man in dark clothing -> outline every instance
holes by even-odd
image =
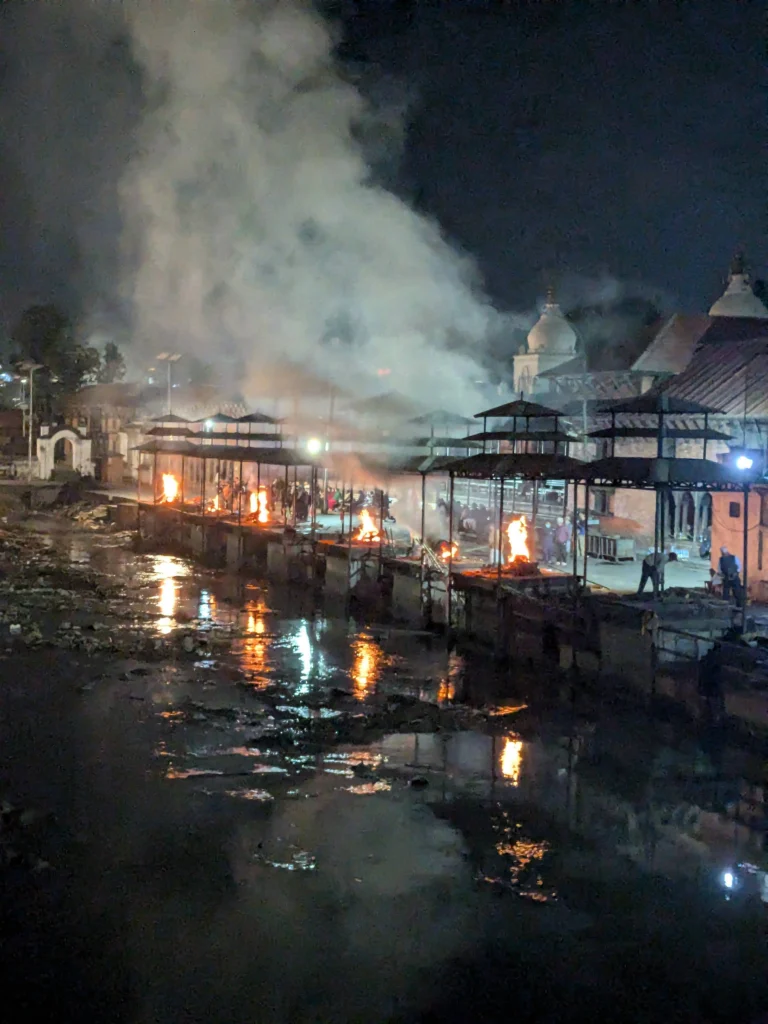
[[[716,724],[722,721],[725,711],[722,671],[723,667],[723,654],[721,644],[717,641],[706,655],[699,662],[699,693],[704,703],[705,712],[710,723]]]
[[[665,551],[663,552],[649,553],[643,560],[641,568],[641,578],[637,593],[639,597],[645,590],[646,583],[650,580],[655,591],[662,586],[664,568],[667,563],[671,561],[676,561],[677,557],[676,554]]]
[[[740,565],[738,560],[724,545],[721,549],[721,555],[719,561],[719,571],[722,578],[722,588],[723,598],[727,600],[731,595],[734,599],[736,604],[740,604],[742,597],[742,586],[740,576]]]

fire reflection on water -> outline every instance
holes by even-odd
[[[523,749],[523,745],[522,741],[515,737],[507,737],[504,742],[501,758],[501,767],[502,775],[514,785],[518,785],[520,778],[522,763]]]
[[[153,577],[160,582],[158,597],[158,605],[161,617],[156,624],[160,634],[167,635],[173,627],[178,601],[178,585],[175,577],[188,575],[188,568],[184,562],[171,557],[160,557],[155,560],[153,567]]]
[[[384,658],[382,650],[378,644],[366,638],[359,638],[353,645],[354,660],[351,673],[355,690],[355,696],[359,699],[365,699],[374,689],[379,677]]]
[[[235,649],[239,646],[240,661],[243,670],[255,677],[252,681],[257,685],[267,685],[266,671],[268,663],[268,647],[271,639],[266,636],[266,625],[264,617],[267,605],[261,600],[248,602],[243,609],[246,615],[244,631],[245,635]]]

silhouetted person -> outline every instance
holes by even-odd
[[[719,561],[719,570],[722,580],[722,586],[723,598],[727,600],[732,596],[737,604],[741,604],[742,594],[742,586],[740,576],[740,564],[738,558],[729,552],[724,545],[721,549],[721,555]]]
[[[721,643],[716,642],[699,663],[699,693],[705,702],[706,713],[708,720],[711,724],[717,724],[723,719],[725,709],[722,674],[723,666]]]

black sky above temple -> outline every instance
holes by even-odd
[[[590,284],[612,276],[634,291],[665,292],[680,309],[704,311],[720,291],[734,247],[744,246],[756,277],[766,274],[766,110],[763,3],[753,2],[628,3],[546,2],[331,0],[324,5],[343,21],[342,56],[367,87],[406,99],[408,125],[395,183],[417,206],[438,220],[452,241],[475,257],[492,298],[501,309],[530,311],[549,279],[559,281],[572,298],[590,299]],[[7,322],[32,301],[57,301],[76,315],[88,301],[120,305],[106,283],[118,260],[120,227],[115,186],[129,151],[142,95],[126,46],[116,38],[105,51],[88,25],[99,5],[83,4],[89,13],[70,22],[49,3],[0,6],[0,321]]]

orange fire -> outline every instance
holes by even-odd
[[[261,488],[258,493],[257,497],[258,505],[258,514],[257,521],[262,524],[268,523],[269,517],[268,500],[266,490]]]
[[[522,515],[519,519],[511,521],[508,526],[507,531],[510,549],[508,562],[513,562],[517,559],[524,561],[530,561],[530,555],[527,542],[528,532],[525,519]]]
[[[440,554],[440,557],[447,562],[458,557],[459,550],[459,546],[455,541],[451,545],[445,544]]]
[[[363,508],[360,513],[360,526],[358,532],[354,538],[359,541],[374,542],[379,540],[380,536],[379,531],[374,522],[368,510]]]
[[[258,510],[258,496],[255,491],[251,491],[249,495],[249,511],[251,515],[256,514]]]
[[[217,494],[213,499],[210,504],[210,511],[218,512],[220,509],[219,495]]]
[[[163,497],[162,500],[169,503],[173,502],[177,499],[179,492],[179,484],[175,477],[171,474],[162,474]]]

